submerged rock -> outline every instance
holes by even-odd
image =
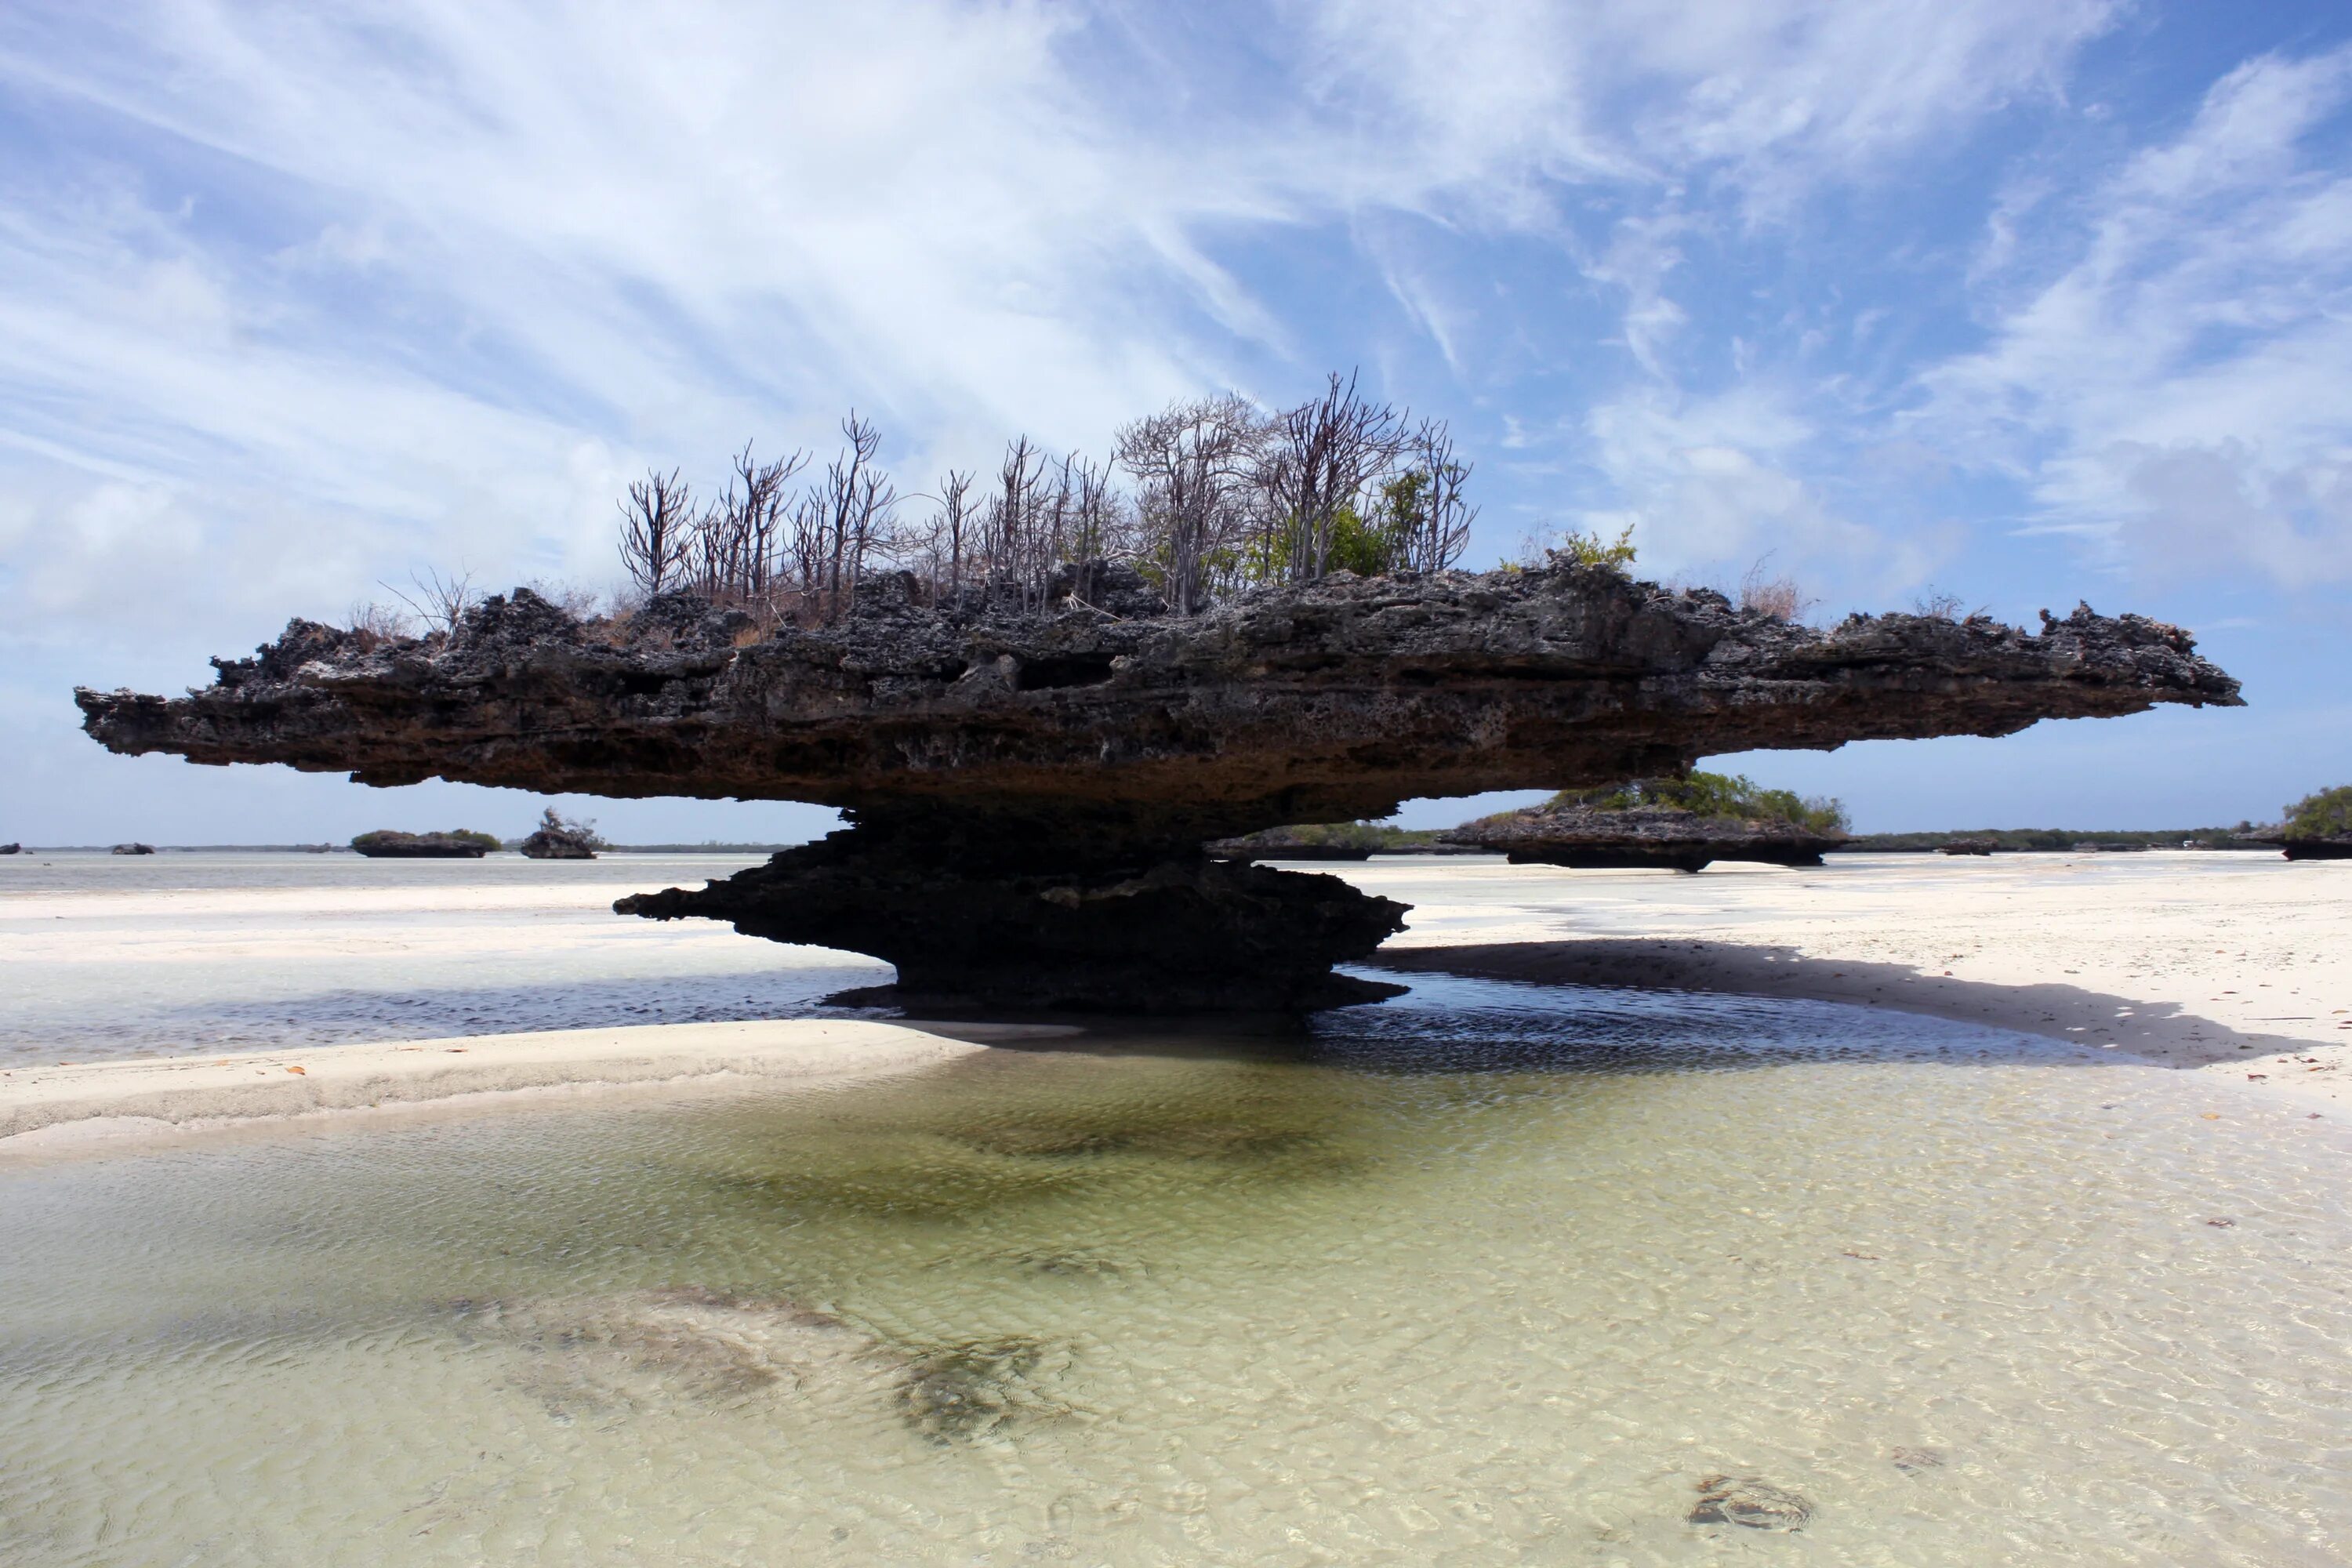
[[[757,935],[850,948],[898,963],[910,994],[1095,1006],[1313,1006],[1369,993],[1327,973],[1392,931],[1401,908],[1329,879],[1207,862],[1203,842],[1294,823],[1383,819],[1405,798],[1597,784],[1685,770],[1703,755],[1770,747],[1831,748],[1859,738],[2011,733],[2043,718],[2126,714],[2163,703],[2236,705],[2238,686],[2173,626],[2080,608],[2035,630],[1895,614],[1816,629],[1591,567],[1360,579],[1345,574],[1180,616],[1166,615],[1133,572],[1098,563],[1070,570],[1071,594],[1027,614],[978,595],[936,609],[877,590],[842,625],[771,629],[685,595],[664,595],[625,621],[580,621],[524,589],[475,606],[450,633],[403,639],[299,621],[252,658],[218,661],[215,684],[181,698],[79,690],[87,731],[114,752],[170,752],[202,763],[276,762],[390,786],[436,777],[551,793],[804,800],[845,808],[856,826],[711,889],[623,900],[629,913],[723,918]]]
[[[522,1357],[517,1384],[559,1420],[691,1405],[729,1406],[758,1399],[862,1404],[894,1410],[909,1427],[938,1442],[979,1440],[1018,1422],[1068,1415],[1071,1406],[1046,1392],[1043,1381],[1059,1359],[1044,1341],[1023,1337],[909,1346],[880,1338],[833,1315],[784,1299],[684,1287],[593,1297],[456,1303],[461,1331],[469,1338],[504,1343]]]
[[[1070,1407],[1041,1392],[1039,1375],[1047,1355],[1044,1342],[1025,1336],[967,1342],[914,1355],[897,1388],[907,1423],[934,1442],[968,1441],[987,1437],[1013,1422],[1068,1415]]]
[[[1800,1530],[1811,1517],[1812,1505],[1801,1495],[1757,1479],[1714,1475],[1699,1481],[1700,1498],[1686,1518],[1693,1523],[1730,1523],[1755,1529],[1786,1531]]]

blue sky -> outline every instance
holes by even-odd
[[[2003,741],[1887,743],[1727,760],[1763,780],[1844,797],[1864,827],[2234,822],[2352,770],[2352,15],[2340,5],[2129,5],[2103,0],[1620,0],[1620,4],[866,5],[54,5],[21,0],[0,12],[0,836],[38,843],[338,838],[375,825],[523,827],[535,800],[441,784],[375,793],[331,778],[108,758],[75,730],[73,683],[173,690],[300,615],[332,620],[420,567],[468,568],[482,582],[612,583],[612,498],[649,461],[715,477],[735,446],[823,445],[848,404],[877,416],[908,489],[1021,432],[1099,453],[1114,424],[1174,396],[1231,386],[1278,403],[1354,364],[1385,395],[1453,421],[1484,507],[1470,564],[1489,565],[1549,527],[1633,528],[1645,575],[1727,585],[1759,561],[1802,582],[1826,618],[1944,592],[2011,619],[2087,601],[2181,623],[2248,686],[2249,709],[2047,726]],[[804,806],[578,802],[623,838],[796,837],[827,819]]]

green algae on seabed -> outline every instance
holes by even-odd
[[[1400,1005],[1329,1018],[1276,1058],[1139,1040],[971,1057],[937,1073],[825,1092],[322,1131],[0,1173],[0,1563],[592,1563],[1692,1562],[1742,1548],[1793,1563],[2336,1564],[2352,1554],[2351,1226],[2341,1174],[2352,1138],[2175,1076],[1952,1025],[1807,1005],[1438,984]],[[1724,1490],[1717,1521],[1689,1518],[1733,1480],[1800,1497],[1806,1517]]]

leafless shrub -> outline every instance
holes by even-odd
[[[348,625],[352,629],[365,632],[380,639],[390,640],[406,637],[413,634],[414,624],[409,616],[401,610],[373,601],[355,601],[348,612]]]
[[[764,619],[773,615],[781,545],[786,524],[786,485],[809,459],[800,449],[764,465],[754,458],[751,443],[732,459],[733,470],[726,492],[694,518],[683,555],[685,584],[712,602],[751,610]]]
[[[1913,613],[1920,616],[1957,623],[1981,616],[1986,612],[1983,605],[1973,611],[1966,611],[1964,600],[1958,595],[1931,589],[1915,599]]]
[[[1819,601],[1805,594],[1799,584],[1788,575],[1766,576],[1769,553],[1750,566],[1740,581],[1737,602],[1743,610],[1758,611],[1781,620],[1793,622],[1801,619]]]
[[[889,534],[898,500],[895,486],[876,463],[880,443],[878,428],[852,410],[841,426],[847,444],[795,507],[791,517],[789,552],[795,594],[804,618],[830,622],[846,612],[870,559],[894,542]]]
[[[429,568],[421,574],[412,573],[408,592],[384,584],[378,584],[402,601],[430,631],[454,634],[464,614],[480,596],[471,586],[471,572],[457,571],[445,577],[438,570]]]
[[[535,580],[524,585],[541,598],[560,609],[574,621],[586,622],[597,616],[601,597],[593,590],[568,584],[555,584],[543,580]]]
[[[847,446],[795,496],[786,491],[807,460],[802,453],[761,464],[745,446],[722,497],[698,512],[677,471],[648,474],[625,501],[622,554],[632,585],[615,606],[678,586],[771,616],[822,625],[850,612],[860,579],[885,562],[909,568],[930,602],[955,602],[974,587],[1029,609],[1042,608],[1064,563],[1123,558],[1160,582],[1172,607],[1188,614],[1229,589],[1310,579],[1336,571],[1442,570],[1458,561],[1477,512],[1465,496],[1471,466],[1456,455],[1448,428],[1361,396],[1356,378],[1332,375],[1319,396],[1277,416],[1236,395],[1181,402],[1120,429],[1110,463],[1049,451],[1025,436],[1015,438],[985,489],[972,471],[950,469],[922,520],[901,523],[897,489],[878,464],[879,433],[853,411],[842,426]]]
[[[647,598],[682,584],[678,580],[691,552],[695,529],[690,486],[681,482],[675,468],[667,476],[651,469],[646,479],[631,485],[626,501],[620,504],[624,521],[620,552],[623,563],[635,588]]]

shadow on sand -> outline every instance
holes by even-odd
[[[1691,992],[1844,1004],[1904,1012],[2042,1037],[2181,1068],[2311,1047],[2307,1039],[2240,1031],[2173,1004],[2128,998],[2065,984],[1999,984],[1925,973],[1906,964],[1809,957],[1791,946],[1630,938],[1579,940],[1384,950],[1371,966],[1405,976],[1431,974],[1543,984]]]

